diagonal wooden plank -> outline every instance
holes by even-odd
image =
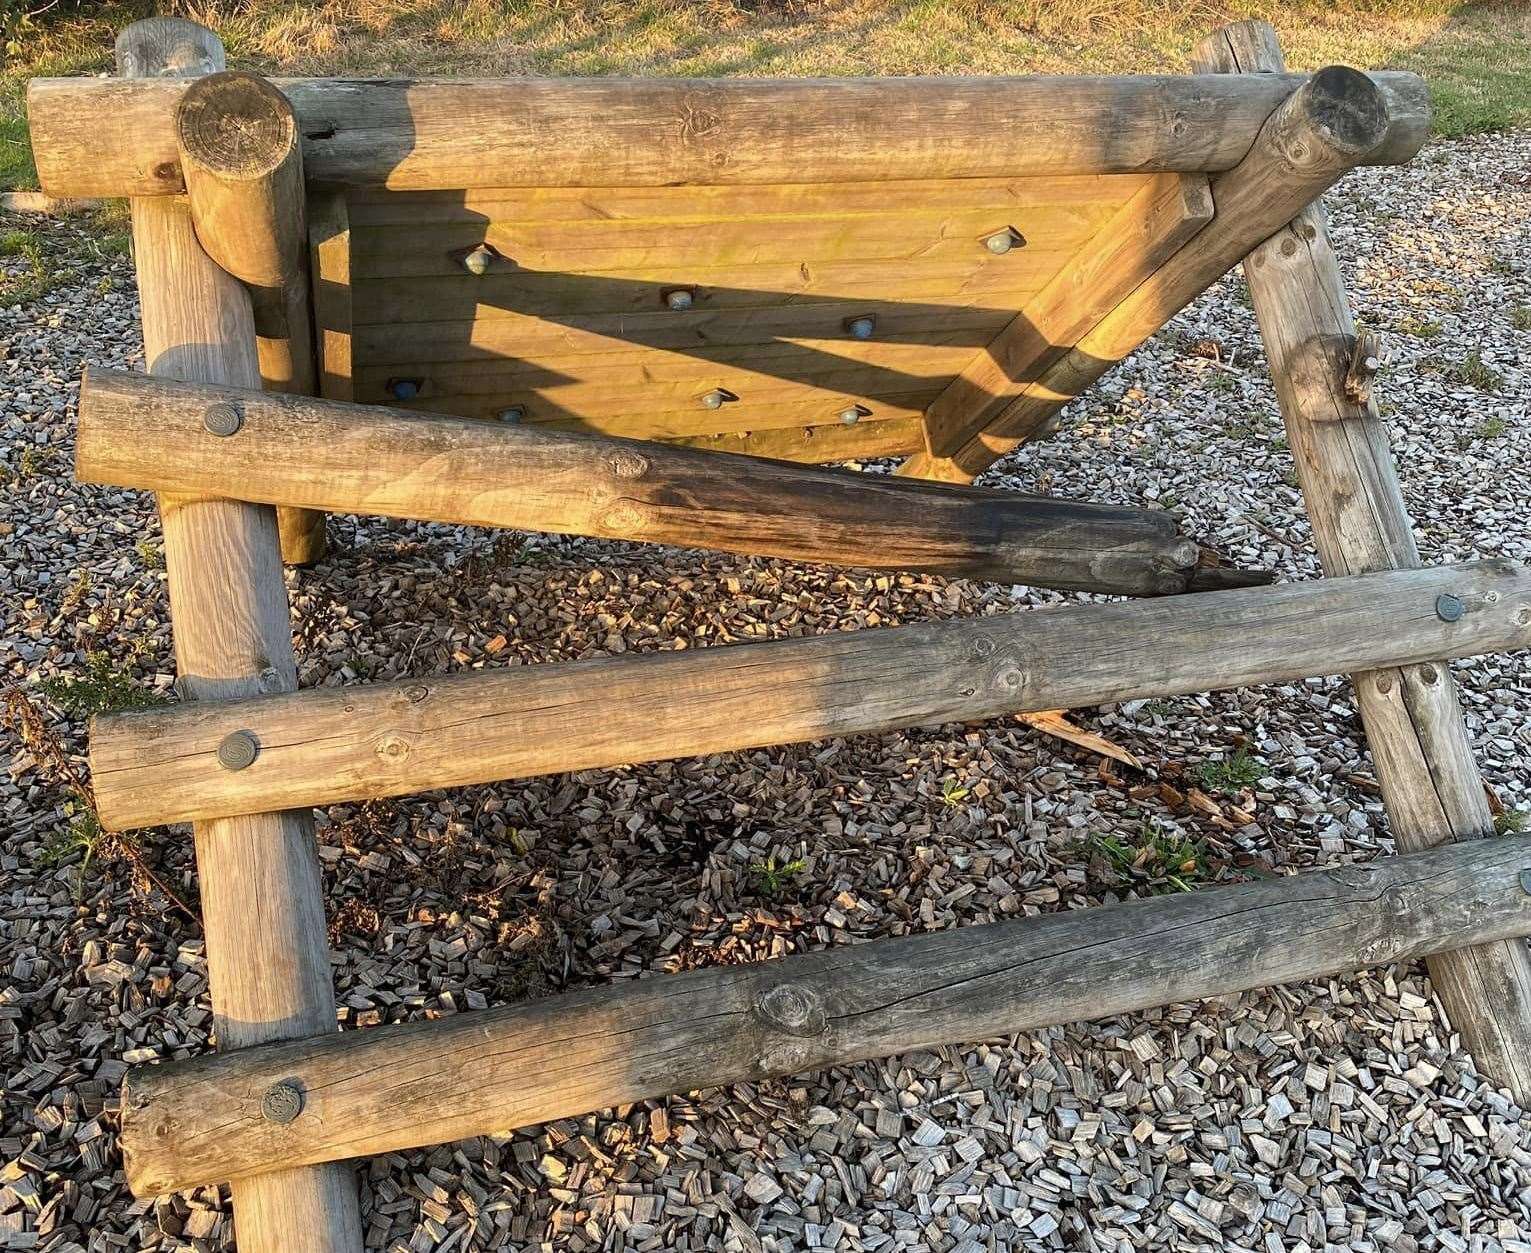
[[[1380,147],[1393,147],[1395,131],[1414,135],[1416,102],[1399,98],[1358,72],[1337,66],[1322,70],[1289,96],[1270,117],[1242,163],[1211,181],[1216,216],[1112,310],[1072,349],[1026,387],[987,428],[948,458],[917,454],[898,473],[966,483],[997,459],[1043,429],[1061,406],[1079,395],[1274,232],[1279,231],[1334,182]]]
[[[1214,216],[1207,178],[1197,175],[1160,175],[1148,182],[1111,217],[1018,315],[958,374],[925,413],[924,427],[927,451],[934,457],[950,456],[997,417],[1017,394],[1162,265]]]

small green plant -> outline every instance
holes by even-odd
[[[141,539],[135,545],[135,551],[146,568],[152,570],[161,570],[165,568],[165,557],[162,545],[148,539]]]
[[[1205,790],[1235,795],[1246,788],[1252,787],[1261,776],[1262,766],[1243,749],[1239,748],[1232,757],[1219,761],[1209,761],[1198,764],[1190,773]]]
[[[773,854],[764,860],[752,863],[750,870],[754,877],[757,893],[766,897],[775,898],[807,869],[804,859],[795,859],[778,865]]]
[[[116,667],[105,652],[93,652],[88,655],[85,672],[80,675],[62,676],[45,679],[40,686],[44,695],[64,713],[83,719],[99,714],[162,704],[165,698],[135,680],[127,671]]]
[[[943,780],[941,797],[943,805],[951,809],[960,808],[970,795],[970,790],[966,787],[961,785],[957,779],[949,776]]]
[[[10,308],[38,299],[56,286],[59,277],[45,257],[36,236],[24,231],[10,231],[0,238],[0,256],[18,258],[26,262],[28,272],[11,275],[0,275],[0,308]]]
[[[1143,712],[1153,718],[1171,718],[1175,716],[1175,702],[1171,700],[1150,700],[1143,707]]]
[[[1440,335],[1442,328],[1439,321],[1409,315],[1400,321],[1399,330],[1404,333],[1421,339],[1432,340]]]
[[[1481,440],[1496,439],[1504,435],[1508,428],[1507,423],[1503,417],[1495,416],[1486,419],[1477,426],[1475,433],[1476,438]]]
[[[77,855],[82,855],[76,876],[75,895],[77,901],[82,895],[91,865],[103,843],[105,835],[95,812],[79,800],[68,800],[62,805],[68,821],[46,840],[41,859],[46,866],[53,868],[66,864]]]
[[[1148,819],[1140,827],[1136,841],[1129,843],[1113,835],[1094,836],[1090,848],[1121,878],[1146,881],[1155,892],[1186,892],[1192,890],[1192,884],[1207,877],[1206,856],[1198,843],[1177,833],[1167,832]]]
[[[1514,329],[1522,331],[1531,331],[1531,305],[1523,305],[1515,308],[1511,311],[1510,318],[1511,325]]]
[[[1446,372],[1448,378],[1455,383],[1464,384],[1485,392],[1497,392],[1502,384],[1502,379],[1498,372],[1484,362],[1479,352],[1474,350],[1464,360]]]
[[[32,234],[23,230],[13,229],[0,234],[0,256],[4,258],[26,256],[37,247],[37,241]]]
[[[1522,833],[1531,828],[1531,810],[1508,809],[1493,816],[1493,830],[1496,835],[1505,835]]]

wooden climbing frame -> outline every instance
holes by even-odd
[[[90,757],[101,818],[110,828],[193,823],[219,1055],[133,1071],[121,1102],[126,1176],[138,1195],[230,1180],[245,1253],[356,1253],[362,1241],[350,1158],[491,1133],[649,1097],[1424,956],[1451,1017],[1488,1075],[1531,1103],[1531,894],[1520,886],[1531,840],[1478,841],[1492,827],[1446,661],[1531,644],[1531,573],[1501,561],[1422,569],[1371,390],[1376,343],[1357,338],[1316,198],[1354,165],[1408,161],[1429,132],[1424,85],[1409,73],[1287,75],[1271,28],[1242,22],[1203,41],[1189,76],[798,81],[269,81],[226,71],[219,41],[194,23],[156,18],[123,31],[117,80],[35,80],[28,100],[39,173],[53,196],[131,196],[148,376],[92,368],[81,387],[79,477],[159,493],[183,703],[95,720]],[[1400,858],[1286,879],[658,978],[419,1024],[337,1033],[310,806],[561,771],[1333,673],[1351,673]],[[1135,599],[967,621],[298,692],[281,562],[319,559],[326,512],[351,512],[630,539],[1118,593]],[[1327,578],[1287,585],[1225,565],[1160,513],[979,489],[968,485],[1242,260]],[[897,455],[896,477],[805,464]]]

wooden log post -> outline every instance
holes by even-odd
[[[114,829],[274,808],[383,797],[447,787],[1024,712],[1212,690],[1531,645],[1531,570],[1499,560],[1153,600],[1088,605],[769,642],[501,669],[101,716],[91,726],[91,769],[101,819]],[[1442,595],[1462,607],[1450,622],[1436,612]],[[227,765],[230,747],[240,749],[237,769]]]
[[[196,824],[194,833],[217,1044],[224,1050],[337,1030],[319,871],[310,813],[267,811]],[[183,690],[193,702],[294,690],[296,673],[274,513],[270,507],[216,499],[163,497],[160,502],[177,661]],[[165,377],[259,387],[252,312],[245,290],[202,251],[184,199],[158,198],[132,203],[133,233],[148,369]],[[281,1171],[232,1185],[242,1252],[247,1253],[361,1253],[361,1231],[355,1183],[349,1167],[337,1165]],[[125,28],[117,42],[119,65],[125,73],[209,73],[223,68],[223,49],[211,31],[180,19],[150,19]]]
[[[1291,75],[1245,80],[1226,76],[1040,76],[781,79],[626,79],[368,80],[274,79],[300,118],[308,177],[316,183],[414,190],[549,186],[808,183],[1096,173],[1210,173],[1231,169],[1242,161],[1269,114],[1306,79]],[[172,120],[183,86],[84,79],[33,79],[28,87],[28,111],[42,189],[55,196],[173,195],[184,189]],[[1415,131],[1397,130],[1363,159],[1383,164],[1405,160],[1423,141],[1428,117],[1418,111]],[[1369,77],[1399,100],[1423,98],[1422,80],[1407,72],[1379,71]]]
[[[1243,265],[1320,555],[1327,572],[1333,575],[1419,566],[1419,558],[1385,430],[1371,401],[1361,406],[1346,399],[1344,385],[1355,327],[1321,210],[1312,205],[1252,251]],[[1354,675],[1357,700],[1395,840],[1404,849],[1426,848],[1449,839],[1470,840],[1492,833],[1492,821],[1448,667],[1436,659],[1401,668],[1378,669]],[[1521,940],[1505,940],[1440,954],[1429,962],[1430,975],[1451,1019],[1486,1076],[1507,1087],[1522,1105],[1531,1105],[1531,954]],[[1264,75],[1284,67],[1275,31],[1265,22],[1242,22],[1220,29],[1197,47],[1195,69]]]
[[[1210,183],[1216,213],[1211,221],[1099,321],[1094,328],[1020,391],[984,431],[946,459],[918,453],[899,470],[900,474],[966,483],[1007,452],[1044,430],[1062,406],[1080,395],[1273,232],[1279,230],[1328,186],[1379,148],[1405,149],[1396,136],[1406,135],[1417,150],[1427,133],[1428,101],[1420,95],[1386,91],[1375,80],[1342,66],[1321,70],[1290,95],[1268,118],[1242,162]]]
[[[81,481],[290,504],[333,511],[646,541],[870,568],[927,570],[955,576],[1132,595],[1168,594],[1270,581],[1263,572],[1226,569],[1180,533],[1167,513],[912,481],[579,433],[444,417],[395,409],[175,383],[92,367],[83,378],[75,467]],[[205,417],[213,406],[225,406],[239,421],[227,434],[209,431]]]
[[[977,1040],[1393,962],[1460,943],[1502,942],[1531,932],[1531,898],[1517,880],[1531,861],[1531,837],[1513,837],[1490,849],[1479,843],[1260,882],[842,947],[771,961],[628,981],[522,1005],[135,1070],[124,1089],[122,1142],[128,1184],[140,1197],[237,1175],[486,1135],[655,1096],[818,1069],[898,1052]],[[261,1099],[278,1084],[293,1092],[297,1118],[278,1124],[260,1116]]]
[[[309,289],[305,191],[300,138],[292,108],[284,96],[258,76],[242,72],[222,72],[196,80],[187,88],[176,111],[175,126],[180,162],[198,239],[210,257],[249,288],[253,307],[261,378],[268,390],[309,395],[315,393],[317,373]],[[325,550],[325,518],[321,512],[281,508],[277,514],[284,561],[302,566],[320,560]]]

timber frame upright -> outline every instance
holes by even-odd
[[[1425,140],[1429,107],[1414,75],[1346,70],[1287,76],[1270,26],[1240,22],[1202,42],[1192,76],[1133,79],[884,80],[792,83],[275,81],[225,71],[221,44],[195,23],[155,18],[122,32],[117,80],[37,80],[29,93],[34,146],[46,191],[62,196],[130,195],[149,378],[91,369],[81,393],[79,477],[159,492],[182,704],[96,720],[90,754],[100,814],[110,828],[193,822],[219,1055],[133,1071],[122,1099],[125,1172],[139,1195],[231,1180],[244,1253],[357,1253],[363,1240],[350,1158],[500,1131],[629,1101],[1424,956],[1444,1004],[1485,1074],[1531,1105],[1531,838],[1496,839],[1446,662],[1531,642],[1531,574],[1501,561],[1422,569],[1317,197],[1354,165],[1407,161]],[[561,771],[1330,673],[1351,673],[1389,819],[1404,857],[1287,879],[653,979],[422,1024],[337,1033],[311,806]],[[330,511],[517,527],[1025,582],[1150,598],[961,622],[299,692],[281,563],[317,561]],[[1161,514],[971,488],[978,472],[1054,423],[1058,411],[1242,260],[1327,578],[1287,586],[1222,564]],[[898,476],[870,476],[800,464],[903,455]]]

